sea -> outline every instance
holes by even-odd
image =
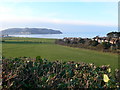
[[[57,39],[63,39],[65,37],[75,37],[88,38],[92,38],[96,36],[104,36],[107,34],[101,33],[95,33],[91,32],[87,33],[79,32],[65,32],[62,34],[37,34],[23,35],[10,35],[8,36],[15,37],[24,37],[37,38],[44,38]]]

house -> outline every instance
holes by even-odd
[[[69,37],[69,38],[66,37],[64,38],[63,39],[64,42],[74,44],[82,43],[92,40],[87,38],[82,38],[78,37],[80,38],[73,37]]]
[[[94,41],[98,41],[98,43],[107,42],[108,42],[108,38],[106,37],[99,37],[97,36],[92,39]]]
[[[118,43],[120,40],[119,38],[112,38],[110,41],[111,44],[118,44]]]
[[[99,42],[97,43],[108,42],[112,44],[115,44],[120,40],[120,36],[119,38],[113,38],[105,37],[101,37],[95,36],[97,37],[92,38],[92,40],[97,41]]]

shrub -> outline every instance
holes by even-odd
[[[98,44],[97,47],[98,50],[103,50],[103,48],[102,44]]]
[[[102,45],[104,49],[109,49],[111,45],[109,42],[102,42]]]
[[[41,57],[39,56],[36,57],[36,62],[39,62],[41,65],[43,62],[43,61]]]
[[[97,46],[99,44],[98,41],[91,41],[90,44],[92,46]]]
[[[105,65],[98,67],[97,68],[94,64],[88,63],[88,64],[80,62],[76,63],[72,61],[68,62],[60,62],[58,61],[50,62],[45,59],[43,61],[39,55],[36,59],[28,58],[18,58],[6,59],[6,57],[3,61],[3,84],[2,82],[3,89],[25,89],[32,89],[49,88],[53,88],[51,89],[60,88],[58,89],[63,88],[119,88],[119,83],[116,79],[117,79],[118,79],[118,75],[116,73],[116,78],[115,80],[111,75],[111,71],[110,66],[105,66]],[[37,59],[38,60],[42,60],[43,62],[44,63],[33,61]]]
[[[79,42],[80,43],[84,44],[85,42],[85,40],[84,39],[80,39]]]

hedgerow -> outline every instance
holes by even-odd
[[[95,66],[95,65],[91,63],[75,62],[74,61],[64,62],[57,61],[51,62],[45,59],[41,59],[41,57],[39,56],[35,58],[22,57],[16,58],[12,58],[6,59],[8,58],[3,58],[3,65],[2,80],[3,78],[2,85],[3,89],[9,89],[13,90],[17,89],[29,89],[52,88],[52,89],[59,88],[57,89],[66,88],[119,88],[119,84],[120,84],[118,79],[119,77],[117,73],[115,73],[115,77],[112,77],[111,70],[109,65]]]

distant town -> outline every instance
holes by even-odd
[[[90,49],[94,49],[99,50],[97,49],[103,50],[101,49],[106,50],[108,50],[113,52],[113,51],[117,52],[115,51],[119,51],[120,47],[120,32],[111,32],[109,33],[108,33],[106,37],[101,37],[97,36],[92,38],[83,38],[77,37],[79,38],[73,37],[66,37],[62,39],[57,40],[56,43],[69,46],[78,47]]]

